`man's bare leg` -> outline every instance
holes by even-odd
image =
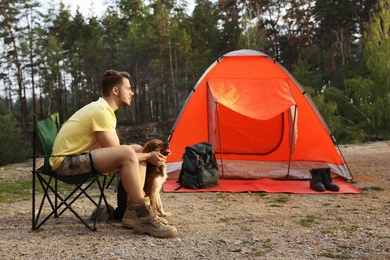
[[[141,181],[144,186],[146,175],[146,171],[147,163],[146,161],[142,161],[140,162],[139,163],[139,172],[141,177]],[[130,145],[134,150],[137,153],[142,153],[143,151],[143,147],[139,145],[135,144],[131,144],[133,145]]]
[[[128,195],[128,200],[133,204],[138,204],[144,198],[143,185],[142,179],[140,172],[140,165],[134,149],[130,146],[124,145],[114,147],[110,147],[98,149],[93,151],[94,163],[97,169],[103,173],[107,172],[111,172],[120,169],[121,182],[125,190]]]
[[[128,200],[127,196],[128,196],[122,184],[122,183],[121,179],[118,184],[117,191],[117,206],[114,213],[114,218],[118,220],[122,220],[123,217],[127,207],[127,200]],[[145,161],[140,161],[139,164],[139,170],[141,178],[141,182],[144,183],[145,181],[146,168],[147,162]],[[130,145],[134,150],[137,153],[141,153],[143,152],[143,148],[141,145],[133,144],[131,145]],[[135,218],[135,214],[133,217]]]

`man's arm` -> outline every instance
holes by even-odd
[[[102,148],[109,147],[119,146],[120,144],[119,138],[116,132],[109,132],[103,131],[99,131],[97,132],[96,132],[99,143]]]

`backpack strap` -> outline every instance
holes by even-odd
[[[177,183],[178,183],[181,185],[174,190],[178,190],[182,188],[183,188],[183,184],[182,186],[181,184],[183,177],[184,174],[183,169],[181,169],[178,180],[177,179]]]
[[[174,190],[176,191],[180,189],[184,187],[181,185]]]

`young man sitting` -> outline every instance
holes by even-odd
[[[143,188],[145,180],[146,166],[147,162],[156,165],[163,164],[167,158],[158,152],[142,153],[142,147],[138,145],[120,145],[119,138],[116,132],[116,118],[114,111],[123,106],[129,106],[134,95],[130,83],[130,75],[126,72],[121,72],[113,70],[109,70],[104,73],[101,84],[102,96],[98,100],[83,107],[70,117],[63,125],[54,142],[52,157],[50,161],[52,168],[57,175],[72,175],[81,174],[91,171],[91,164],[100,174],[107,174],[119,170],[122,184],[127,194],[127,207],[122,222],[123,227],[133,228],[135,232],[149,234],[156,237],[173,237],[177,235],[177,229],[167,224],[155,214],[149,199],[144,193]],[[67,155],[84,153],[77,156],[65,156]]]

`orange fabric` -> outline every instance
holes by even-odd
[[[262,120],[270,119],[282,113],[295,104],[294,100],[291,95],[287,81],[278,79],[258,79],[210,79],[208,82],[215,100],[229,109],[236,112],[251,118]]]
[[[310,188],[309,180],[275,180],[267,178],[264,178],[256,180],[220,180],[219,185],[210,188],[196,189],[181,188],[176,190],[180,185],[174,180],[169,179],[164,183],[163,190],[165,192],[185,193],[196,192],[230,192],[234,193],[239,192],[257,192],[280,193],[307,194],[319,195],[324,194],[361,194],[362,190],[349,183],[346,182],[340,177],[333,179],[333,183],[337,184],[340,188],[338,192],[326,190],[322,192],[315,191]]]

